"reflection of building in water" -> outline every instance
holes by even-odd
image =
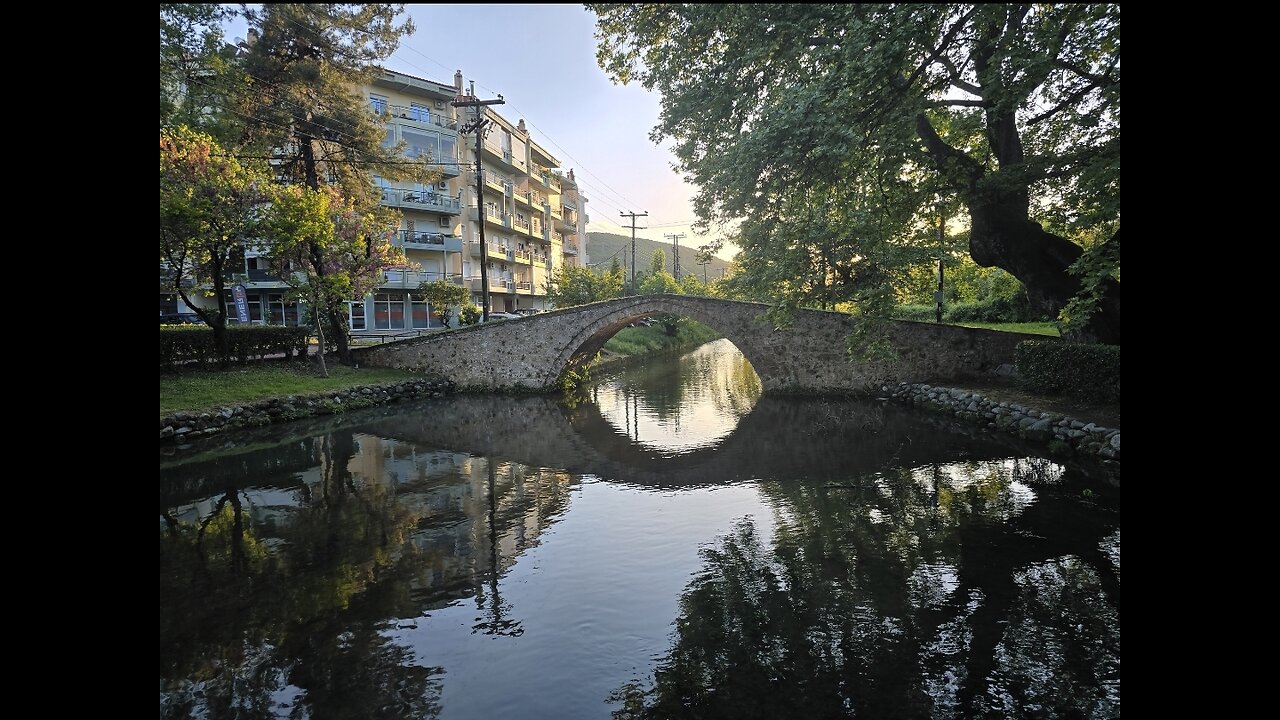
[[[500,461],[492,464],[485,458],[449,451],[427,450],[416,444],[360,433],[347,435],[331,434],[304,441],[312,447],[310,466],[300,470],[296,465],[272,477],[245,477],[246,486],[234,488],[253,534],[269,548],[285,541],[280,537],[299,511],[336,493],[366,499],[389,498],[399,516],[409,518],[409,539],[421,556],[411,591],[418,601],[430,607],[440,607],[456,599],[483,593],[482,582],[506,571],[523,551],[537,544],[539,535],[567,509],[572,476],[565,472]],[[184,525],[197,526],[212,514],[225,496],[220,493],[172,508],[169,517]],[[369,513],[383,512],[370,506]]]
[[[347,466],[356,481],[385,483],[395,494],[397,504],[418,519],[410,540],[423,554],[424,568],[414,594],[438,607],[454,599],[474,594],[483,579],[507,571],[521,552],[536,545],[539,534],[567,509],[571,476],[561,471],[531,468],[517,463],[493,462],[491,490],[490,460],[453,452],[420,450],[416,445],[370,435],[356,435],[356,451]]]

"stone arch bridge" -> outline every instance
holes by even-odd
[[[882,361],[851,361],[845,341],[854,329],[853,318],[844,313],[799,309],[786,328],[778,328],[764,316],[769,305],[685,295],[653,295],[622,298],[518,318],[456,329],[353,351],[356,361],[365,366],[407,369],[450,378],[463,390],[555,391],[565,371],[578,368],[589,362],[615,333],[638,319],[664,313],[690,318],[716,329],[743,353],[760,377],[765,392],[852,393],[872,391],[889,382],[939,382],[990,377],[999,366],[1012,362],[1014,348],[1020,341],[1038,336],[902,321],[890,322],[884,332],[896,357]]]

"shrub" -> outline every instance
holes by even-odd
[[[936,320],[936,315],[934,306],[928,305],[902,305],[894,308],[892,312],[892,317],[896,319],[913,321],[928,322],[932,322]]]
[[[482,316],[482,311],[480,307],[475,305],[463,306],[459,314],[459,321],[461,325],[468,326],[476,324]]]
[[[998,296],[975,302],[954,304],[944,307],[944,319],[948,322],[978,322],[1009,323],[1038,321],[1048,319],[1038,315],[1031,307],[1024,292],[1013,296]]]
[[[180,326],[161,326],[160,331],[160,366],[164,368],[188,364],[213,364],[225,359],[243,362],[282,352],[286,358],[296,355],[303,356],[306,352],[310,329],[302,327],[244,325],[227,327],[228,357],[220,358],[214,343],[213,329],[206,327]]]
[[[1088,400],[1103,402],[1120,402],[1120,346],[1050,341],[1024,341],[1016,347],[1015,362],[1022,385],[1030,391],[1049,394],[1064,393]]]

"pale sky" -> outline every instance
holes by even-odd
[[[660,113],[658,96],[636,85],[613,85],[595,62],[595,15],[579,4],[500,5],[496,4],[409,4],[406,8],[417,29],[384,64],[390,69],[452,86],[455,69],[463,71],[465,88],[474,80],[478,97],[486,100],[502,94],[507,104],[490,108],[514,123],[524,118],[532,138],[558,158],[564,171],[572,168],[588,200],[589,230],[630,235],[630,220],[619,216],[619,212],[649,212],[648,218],[637,218],[637,236],[667,243],[664,234],[685,232],[681,247],[696,247],[712,240],[715,235],[695,236],[690,226],[696,218],[690,200],[693,190],[671,166],[674,161],[668,143],[659,148],[648,137]],[[241,19],[228,27],[227,38],[244,37],[245,26]],[[729,260],[736,249],[726,248],[720,255]],[[604,260],[587,248],[593,263]]]

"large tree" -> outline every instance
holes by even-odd
[[[257,241],[264,219],[266,177],[227,154],[213,138],[185,127],[160,131],[160,202],[159,253],[162,287],[175,293],[213,330],[220,357],[227,358],[225,290],[230,274],[244,269],[241,264],[246,244]],[[196,301],[197,296],[210,295],[215,299],[214,307],[205,307]]]
[[[346,325],[340,322],[336,328],[330,321],[334,315],[347,316],[346,300],[362,297],[383,281],[383,272],[386,268],[405,264],[404,252],[390,243],[395,229],[378,210],[364,211],[332,185],[316,190],[299,185],[273,187],[270,211],[264,232],[269,259],[275,272],[290,284],[296,298],[306,303],[309,317],[319,339],[319,360],[322,371],[327,375],[325,364],[326,338],[339,347],[346,347]]]
[[[224,43],[222,24],[236,12],[225,5],[190,3],[186,4],[161,4],[160,9],[160,127],[175,127],[184,125],[208,132],[220,141],[229,139],[235,135],[234,117],[225,112],[227,98],[236,86],[238,76],[233,70],[234,49]]]
[[[373,176],[433,183],[440,175],[422,159],[406,159],[396,146],[385,144],[386,127],[359,90],[370,83],[404,36],[414,31],[410,20],[399,21],[404,5],[382,4],[268,4],[244,11],[251,30],[242,66],[248,81],[248,90],[237,97],[236,112],[244,127],[244,145],[271,155],[280,180],[316,190],[329,184],[340,188],[344,202],[352,203],[357,213],[371,213],[382,199],[374,191]],[[330,334],[344,361],[349,361],[344,308],[335,303],[326,308]],[[321,279],[330,263],[320,256],[312,267]],[[324,252],[321,247],[311,247],[310,255]]]
[[[1002,267],[1023,282],[1034,305],[1055,315],[1080,294],[1090,302],[1074,304],[1068,318],[1079,335],[1120,343],[1119,214],[1120,17],[1118,5],[731,4],[707,5],[591,4],[598,17],[598,61],[616,82],[636,81],[662,95],[663,112],[652,138],[674,140],[674,153],[700,190],[694,202],[706,222],[742,219],[743,272],[809,300],[820,295],[836,302],[894,281],[895,275],[927,254],[926,229],[937,224],[938,203],[958,199],[968,213],[970,254],[979,265]]]

